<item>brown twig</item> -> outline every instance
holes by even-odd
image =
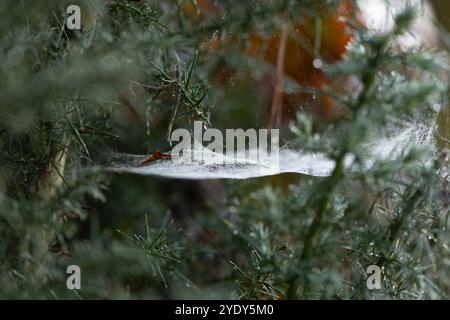
[[[276,70],[275,84],[274,88],[274,92],[272,100],[271,110],[268,125],[268,129],[272,129],[275,125],[278,127],[282,117],[283,95],[284,91],[284,87],[283,83],[285,70],[284,71],[285,63],[286,45],[288,33],[288,24],[284,23],[281,31],[279,44],[278,48]]]

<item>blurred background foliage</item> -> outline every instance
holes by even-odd
[[[408,9],[397,17],[395,29],[381,36],[365,29],[357,17],[357,5],[351,1],[313,0],[229,1],[143,1],[121,0],[50,1],[4,0],[0,16],[0,298],[88,299],[93,298],[248,298],[252,299],[313,298],[364,299],[389,298],[449,298],[450,292],[449,208],[448,159],[449,120],[446,53],[448,46],[449,10],[447,0],[434,0],[441,42],[436,50],[398,50],[394,40],[409,30],[417,12]],[[318,178],[289,174],[249,180],[201,181],[182,181],[130,175],[116,175],[85,169],[106,162],[112,152],[147,154],[157,149],[168,150],[167,132],[176,127],[190,128],[195,119],[217,128],[266,128],[274,105],[273,97],[278,51],[286,20],[295,27],[287,41],[285,95],[282,119],[278,119],[284,143],[324,152],[338,163],[330,178]],[[360,147],[373,135],[394,122],[421,116],[427,114],[438,123],[435,133],[438,149],[411,149],[396,161],[378,161],[372,171],[363,170],[360,165],[367,156]],[[367,290],[365,269],[373,263],[381,266],[384,280],[382,290]],[[73,31],[64,27],[68,4],[79,4],[82,12],[82,31]],[[74,291],[66,289],[66,267],[72,263],[82,267],[82,290]],[[353,170],[348,173],[343,167],[343,158],[350,154],[357,156]]]

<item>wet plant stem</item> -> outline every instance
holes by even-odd
[[[318,201],[317,210],[313,220],[304,240],[304,247],[300,257],[301,261],[309,261],[313,255],[315,239],[320,230],[325,215],[328,209],[331,196],[335,188],[344,175],[344,162],[347,155],[350,151],[348,143],[350,140],[349,138],[353,131],[350,128],[345,135],[343,145],[339,153],[335,158],[335,167],[332,173],[323,183],[322,194]],[[375,74],[382,61],[382,57],[381,53],[383,49],[388,42],[387,38],[379,42],[376,47],[374,56],[368,62],[368,67],[361,77],[362,83],[362,90],[355,102],[350,108],[353,112],[350,120],[352,123],[357,117],[360,111],[366,104],[370,92],[375,82]],[[292,277],[287,290],[286,299],[296,299],[298,292],[298,286],[297,286],[299,275],[297,274]],[[308,280],[304,285],[303,296],[307,298],[310,290]]]

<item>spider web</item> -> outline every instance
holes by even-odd
[[[282,147],[279,152],[279,161],[275,161],[269,157],[267,161],[261,163],[245,159],[237,160],[215,153],[204,147],[191,151],[202,156],[203,160],[189,163],[175,163],[169,160],[157,160],[145,166],[139,164],[149,155],[120,154],[116,153],[112,155],[110,163],[105,168],[109,171],[119,173],[127,173],[181,179],[194,179],[198,180],[211,179],[247,179],[286,173],[295,173],[321,177],[329,176],[333,171],[335,164],[334,160],[330,159],[323,155]],[[416,122],[408,122],[390,129],[388,136],[379,136],[365,146],[368,156],[364,166],[368,171],[378,161],[385,161],[394,160],[411,147],[433,147],[433,137],[434,125]],[[354,159],[350,154],[345,160],[346,167],[350,170]]]

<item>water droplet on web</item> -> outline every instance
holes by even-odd
[[[313,60],[313,66],[317,69],[321,69],[323,66],[323,61],[321,59],[317,58]]]
[[[440,112],[441,108],[441,105],[438,103],[434,103],[432,107],[435,112]]]

